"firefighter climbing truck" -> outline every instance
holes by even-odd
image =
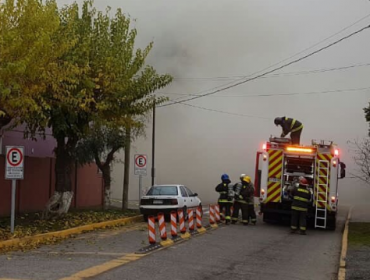
[[[298,177],[303,176],[309,181],[309,189],[312,198],[310,202],[307,215],[309,223],[316,228],[335,229],[336,221],[336,215],[338,208],[338,179],[345,177],[345,167],[344,163],[340,162],[338,147],[330,141],[317,141],[313,140],[311,146],[299,146],[290,144],[290,139],[271,137],[267,143],[263,144],[262,151],[257,152],[255,184],[256,188],[256,196],[259,196],[261,213],[265,222],[289,220],[292,198],[290,194],[290,189],[297,187]]]

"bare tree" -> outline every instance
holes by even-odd
[[[357,166],[356,173],[352,174],[354,176],[370,185],[370,137],[367,137],[362,140],[358,140],[358,139],[352,141],[348,141],[348,142],[350,146],[350,150],[353,154],[353,158],[356,165]]]

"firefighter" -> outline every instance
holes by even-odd
[[[280,125],[282,128],[282,132],[281,137],[284,137],[290,133],[291,139],[292,144],[297,145],[301,144],[300,143],[300,139],[303,128],[303,124],[297,120],[291,118],[283,117],[279,117],[275,118],[274,122],[276,126]]]
[[[221,183],[217,185],[215,189],[217,193],[221,193],[220,194],[218,202],[220,211],[221,214],[223,211],[224,208],[225,210],[225,222],[227,226],[229,224],[231,219],[230,214],[230,210],[232,203],[233,203],[232,198],[229,194],[231,183],[229,176],[227,174],[223,174],[221,177]]]
[[[249,222],[249,218],[251,223],[255,225],[257,220],[255,211],[254,206],[254,191],[255,191],[253,183],[252,184],[251,179],[249,176],[245,176],[242,181],[243,185],[242,189],[241,194],[245,201],[247,206],[247,219]]]
[[[306,219],[308,207],[309,202],[311,198],[311,194],[307,188],[308,187],[308,183],[307,179],[301,176],[299,179],[299,186],[292,191],[293,199],[291,210],[291,232],[294,233],[298,230],[298,222],[299,224],[300,234],[306,235]]]
[[[234,224],[238,221],[239,211],[240,209],[241,211],[241,202],[239,201],[243,200],[240,198],[240,192],[242,188],[242,181],[245,176],[246,176],[245,174],[241,174],[240,177],[240,182],[236,183],[233,187],[234,193],[234,198],[233,211],[231,221],[232,219],[232,224]]]

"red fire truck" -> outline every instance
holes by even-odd
[[[340,162],[339,151],[336,145],[331,141],[317,141],[313,140],[311,146],[299,146],[290,144],[290,139],[271,137],[267,143],[263,144],[262,150],[257,152],[255,181],[256,191],[256,195],[259,199],[261,213],[265,222],[287,220],[289,219],[292,200],[289,189],[297,186],[298,178],[303,175],[309,182],[309,187],[312,197],[308,211],[308,219],[310,224],[314,224],[315,228],[335,229],[336,223],[336,215],[338,208],[338,179],[345,177],[345,164]]]

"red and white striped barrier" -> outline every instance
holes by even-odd
[[[220,212],[219,205],[215,205],[215,220],[217,223],[220,222]]]
[[[225,212],[225,207],[223,207],[222,212],[220,215],[221,215],[221,220],[224,221],[225,219],[225,214],[226,210]]]
[[[167,239],[167,235],[165,221],[164,214],[162,213],[158,213],[158,219],[160,235],[162,240],[166,240]]]
[[[202,212],[201,206],[198,206],[196,210],[196,225],[198,229],[201,228],[202,228],[202,223],[201,210]]]
[[[148,231],[149,243],[151,244],[155,244],[156,242],[156,237],[155,224],[155,220],[154,216],[149,216],[148,219]]]
[[[184,214],[183,210],[178,210],[179,223],[180,231],[182,234],[186,233],[186,229],[185,224]]]
[[[194,210],[192,209],[188,209],[188,223],[189,231],[193,231],[194,229]]]
[[[173,238],[177,237],[177,213],[174,211],[172,211],[171,214],[171,235]]]
[[[210,223],[211,225],[215,223],[215,209],[214,205],[211,205],[209,206],[210,210],[209,208],[210,219]]]

